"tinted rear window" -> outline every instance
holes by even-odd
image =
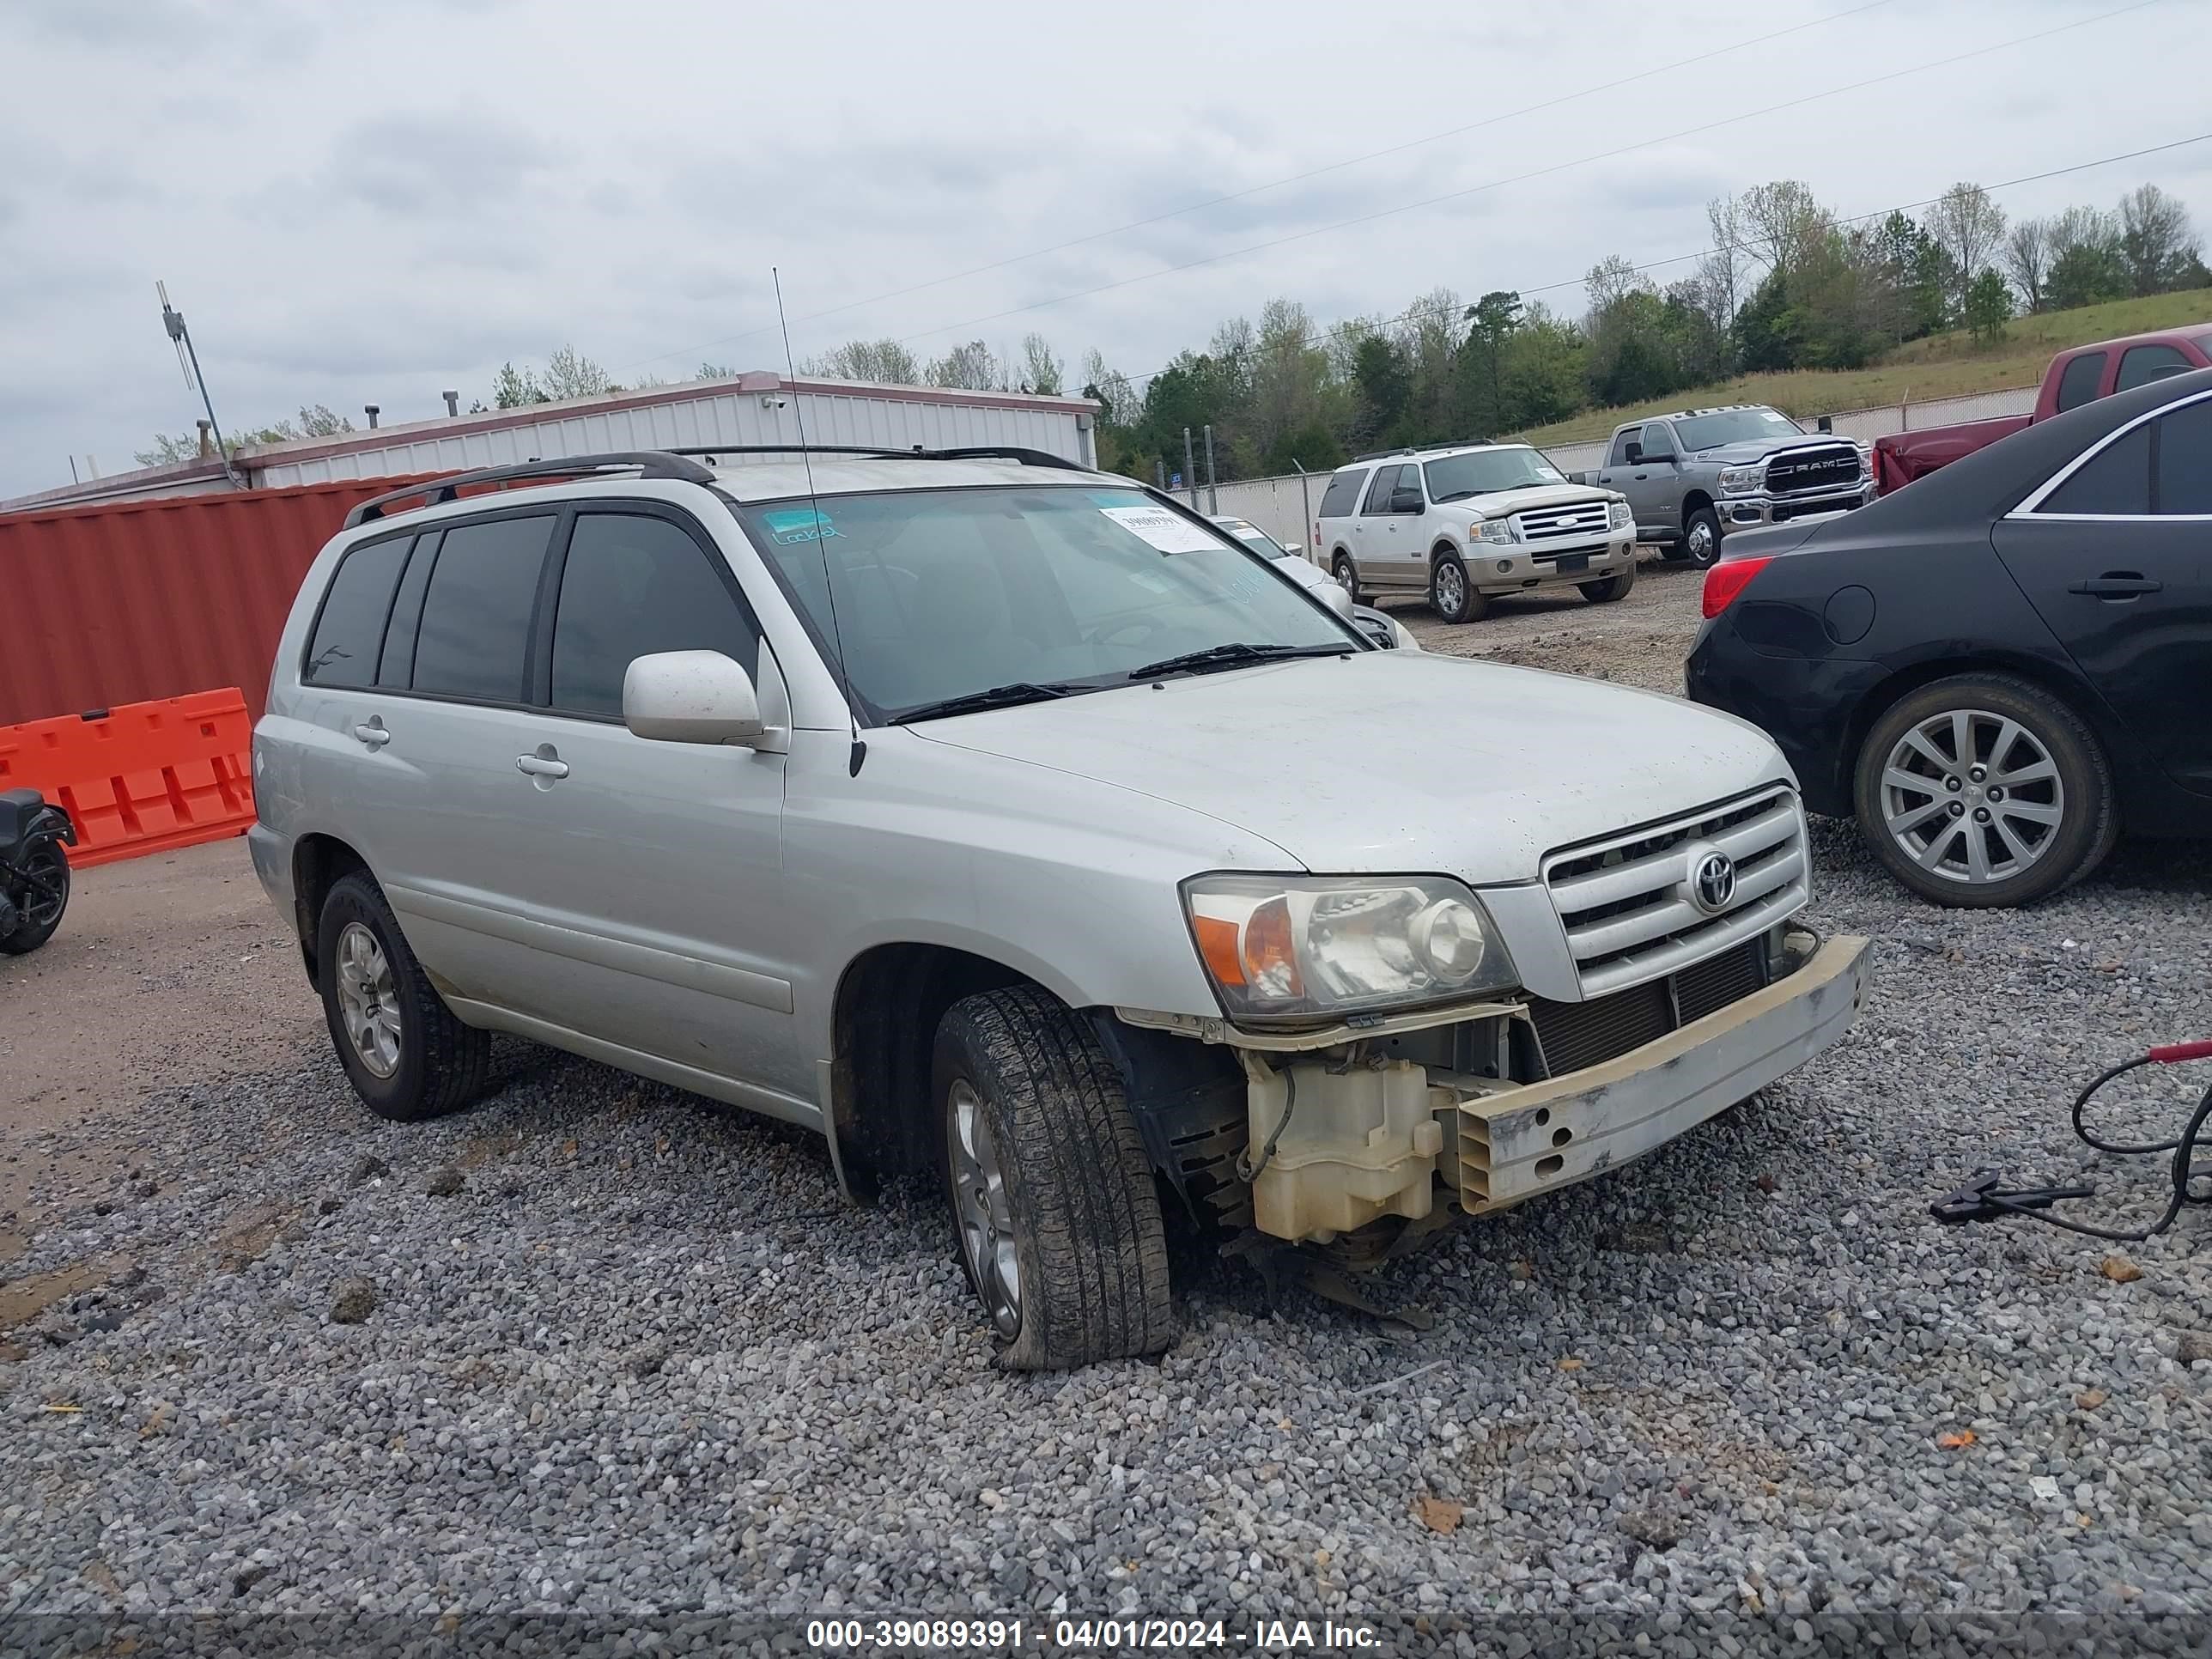
[[[2062,373],[2057,399],[2057,407],[2061,411],[2070,410],[2095,398],[2107,354],[2099,351],[2083,354],[2069,361]]]
[[[2198,401],[2160,419],[2155,487],[2155,510],[2161,514],[2212,514],[2212,399]]]
[[[2149,512],[2150,424],[2145,422],[2105,448],[2078,471],[2042,504],[2039,512],[2058,514],[2074,514],[2137,515]]]
[[[316,624],[302,677],[308,684],[340,688],[367,688],[374,683],[394,591],[414,538],[404,536],[356,546],[343,556],[328,590]]]
[[[526,678],[532,612],[553,518],[542,515],[458,526],[447,531],[427,589],[416,649],[412,684],[416,691],[502,702],[526,701]]]
[[[1362,482],[1367,475],[1364,469],[1338,472],[1332,479],[1323,496],[1318,515],[1324,518],[1346,517],[1352,514]]]

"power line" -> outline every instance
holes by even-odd
[[[1516,119],[1849,18],[1890,3],[1893,0],[1865,0],[1863,3],[1760,36],[1754,37],[1468,124],[1273,179],[920,283],[805,314],[798,320],[803,324],[911,295],[1159,223],[1168,220],[1479,131],[1507,120]],[[624,368],[718,348],[775,330],[775,324],[765,325],[619,365]]]
[[[907,343],[1055,306],[1383,219],[1556,173],[1807,105],[2033,42],[2144,9],[2159,0],[2133,0],[2130,3],[2081,20],[1747,112],[1519,174],[1371,212],[1190,261],[901,337],[901,343]]]
[[[2211,141],[2212,131],[2002,181],[1983,187],[1990,194]],[[1300,337],[1295,343],[1304,347],[1321,343],[1330,337],[1363,327],[1379,327],[1443,313],[1437,308],[1418,304],[1395,315],[1376,319],[1352,318]],[[1672,256],[1626,267],[1626,270],[1640,274],[1700,258],[1722,251],[1756,253],[1756,245],[1746,241],[1716,245],[1686,254]],[[1833,221],[1838,227],[1861,224],[1930,206],[1942,198],[1938,195]],[[1509,290],[1521,295],[1538,295],[1583,285],[1587,276]],[[1175,366],[1170,364],[1139,375],[1123,377],[1133,390]]]

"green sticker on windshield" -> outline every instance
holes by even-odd
[[[799,544],[838,536],[829,515],[811,507],[805,508],[773,510],[763,513],[763,520],[775,543],[783,545]]]

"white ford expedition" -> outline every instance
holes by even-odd
[[[1200,517],[1127,481],[1018,452],[853,454],[585,457],[466,475],[364,503],[313,562],[283,633],[253,751],[258,873],[296,932],[344,1071],[372,1111],[411,1120],[464,1107],[485,1087],[488,1032],[517,1033],[821,1132],[849,1195],[913,1173],[941,1182],[963,1260],[1008,1364],[1051,1367],[1163,1350],[1173,1334],[1162,1206],[1237,1235],[1372,1263],[1455,1218],[1480,1216],[1627,1164],[1801,1064],[1844,1033],[1863,994],[1864,940],[1817,938],[1795,923],[1809,882],[1803,814],[1786,763],[1752,726],[1669,697],[1518,668],[1376,647],[1322,599]],[[1436,764],[1438,710],[1459,720],[1449,768]]]
[[[1625,495],[1566,478],[1541,453],[1525,444],[1456,444],[1366,455],[1336,471],[1326,489],[1313,528],[1313,544],[1322,562],[1356,599],[1393,593],[1424,593],[1437,613],[1451,623],[1478,620],[1495,596],[1574,585],[1593,604],[1616,601],[1632,591],[1636,576],[1635,526]]]

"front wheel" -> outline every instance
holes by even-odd
[[[1579,590],[1587,600],[1594,604],[1613,603],[1624,598],[1632,590],[1637,576],[1637,566],[1632,558],[1631,562],[1620,571],[1609,577],[1578,584]]]
[[[1712,508],[1704,507],[1693,511],[1686,519],[1680,546],[1682,558],[1696,568],[1705,568],[1717,562],[1720,556],[1722,533],[1719,521]]]
[[[1488,611],[1487,597],[1473,589],[1461,559],[1455,554],[1438,554],[1433,562],[1430,599],[1431,608],[1447,623],[1460,623],[1480,620]]]
[[[1351,597],[1355,605],[1361,601],[1356,564],[1348,553],[1340,552],[1336,556],[1333,568],[1333,574],[1335,580]]]
[[[971,996],[953,1006],[939,1027],[933,1067],[945,1179],[963,1263],[989,1318],[1007,1367],[1052,1370],[1164,1351],[1173,1334],[1167,1252],[1157,1188],[1121,1078],[1085,1019],[1036,988],[1014,987]]]
[[[1908,695],[1876,720],[1859,753],[1854,800],[1862,834],[1881,862],[1908,888],[1940,904],[1960,908],[2003,908],[2041,899],[2084,878],[2103,861],[2117,838],[2119,827],[2109,767],[2094,734],[2073,710],[2039,687],[2007,674],[1971,674],[1940,680]]]
[[[19,913],[17,927],[0,939],[0,954],[24,955],[46,943],[59,926],[70,891],[70,871],[65,851],[58,842],[46,842],[32,848],[19,866],[26,878],[15,902]]]

